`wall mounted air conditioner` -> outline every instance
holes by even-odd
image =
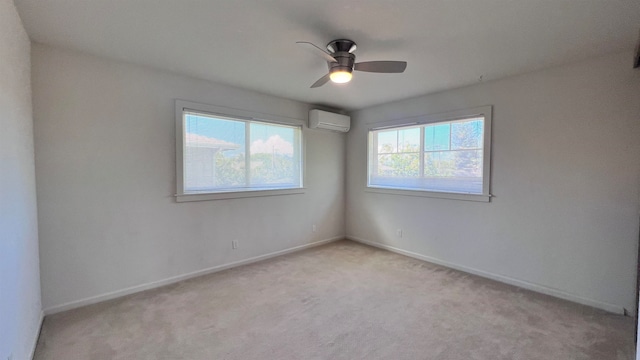
[[[348,116],[329,112],[316,109],[312,109],[309,113],[309,128],[313,128],[322,129],[340,132],[348,132],[350,128],[350,117]]]

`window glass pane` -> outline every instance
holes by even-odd
[[[403,129],[398,131],[398,152],[416,152],[416,153],[420,151],[420,128],[411,128],[407,129]]]
[[[469,121],[451,123],[451,130],[452,134],[451,139],[451,148],[455,150],[458,149],[477,149],[482,148],[483,138],[483,121],[480,119],[474,119]]]
[[[453,177],[455,170],[456,172],[454,155],[451,151],[439,151],[435,152],[428,152],[424,154],[424,177]]]
[[[484,131],[484,117],[471,117],[463,120],[443,121],[418,126],[372,131],[374,146],[369,150],[378,152],[369,155],[369,186],[468,194],[483,194],[483,181]],[[420,141],[421,131],[424,132],[424,142]]]
[[[297,146],[300,129],[259,123],[250,123],[250,183],[252,187],[270,187],[295,184],[299,182],[299,178],[300,170],[298,164],[296,153],[298,153]]]
[[[393,153],[397,152],[398,146],[397,147],[398,134],[398,130],[393,130],[389,131],[383,131],[377,132],[378,153]]]
[[[450,129],[451,127],[449,123],[445,123],[447,124],[431,125],[424,126],[425,136],[425,151],[450,150]]]
[[[454,152],[455,156],[455,177],[473,177],[482,178],[482,173],[483,167],[482,150],[463,150]]]
[[[244,144],[245,140],[245,123],[241,121],[236,121],[186,113],[185,117],[184,160],[184,185],[185,191],[205,191],[213,188],[245,186],[244,160],[245,154]]]
[[[183,189],[185,193],[197,193],[299,188],[301,187],[301,169],[302,165],[301,142],[302,131],[300,126],[290,126],[234,119],[184,111]]]
[[[465,150],[461,151],[426,152],[424,160],[425,168],[425,178],[424,187],[434,191],[438,191],[462,193],[481,193],[482,189],[482,150]]]
[[[419,153],[405,153],[403,154],[388,154],[378,155],[378,175],[382,176],[397,177],[418,177],[420,173],[419,170]]]

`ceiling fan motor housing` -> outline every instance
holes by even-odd
[[[349,53],[353,53],[356,49],[356,45],[353,41],[346,39],[337,39],[339,40],[334,40],[327,44],[327,49],[330,53],[334,53],[344,51]]]
[[[340,51],[331,55],[336,59],[337,62],[328,62],[329,71],[332,72],[341,71],[352,72],[354,66],[355,60],[355,55],[344,51]]]
[[[330,73],[339,71],[343,71],[351,73],[353,69],[355,61],[355,56],[353,53],[356,49],[356,45],[353,41],[346,39],[333,40],[327,45],[327,49],[336,60],[338,62],[332,62],[328,63]]]

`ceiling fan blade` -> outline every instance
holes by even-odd
[[[321,86],[328,82],[330,79],[330,74],[326,74],[326,75],[317,80],[314,84],[311,85],[311,88],[316,88]]]
[[[324,61],[331,62],[337,62],[337,60],[332,56],[328,53],[319,47],[309,42],[299,41],[295,43],[302,45],[306,48],[310,50],[315,54],[326,60]]]
[[[405,71],[408,62],[402,61],[371,61],[369,62],[362,62],[354,64],[354,70],[367,72],[384,73],[401,73]]]

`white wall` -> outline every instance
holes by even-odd
[[[45,310],[56,311],[139,289],[143,285],[241,260],[344,235],[344,167],[345,135],[314,130],[306,131],[307,193],[294,195],[182,203],[175,203],[175,137],[174,99],[180,99],[306,120],[309,106],[305,104],[147,68],[34,44],[32,48],[37,187],[39,199],[43,304]],[[239,249],[231,250],[231,240],[239,240]],[[313,223],[317,225],[318,231],[311,232]]]
[[[4,360],[13,354],[13,359],[28,359],[34,347],[39,330],[41,315],[36,196],[34,168],[33,130],[30,73],[30,43],[12,0],[0,0],[0,359]]]
[[[408,251],[418,256],[613,311],[634,310],[639,207],[640,159],[640,72],[632,70],[632,53],[623,53],[600,58],[572,65],[369,108],[352,113],[353,125],[347,140],[347,236]],[[365,192],[366,176],[366,145],[368,124],[377,122],[474,107],[482,105],[494,105],[491,190],[495,196],[490,203],[389,195]],[[395,235],[398,228],[403,230],[401,239]]]

